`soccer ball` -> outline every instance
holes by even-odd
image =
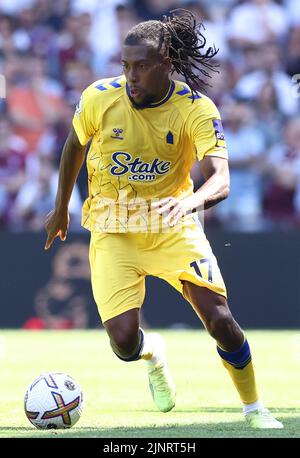
[[[79,419],[82,413],[83,405],[83,399],[81,389],[74,379],[65,373],[57,372],[48,372],[41,375],[34,380],[28,388],[25,394],[24,407],[26,415],[30,422],[36,427],[40,429],[62,429],[72,427]]]

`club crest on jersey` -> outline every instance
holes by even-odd
[[[120,140],[123,140],[124,138],[124,137],[120,135],[123,133],[123,129],[117,128],[115,128],[113,129],[114,135],[113,135],[110,137],[116,139]]]
[[[137,181],[151,181],[156,180],[156,178],[167,173],[171,167],[171,162],[167,161],[164,161],[159,158],[155,158],[150,162],[145,162],[139,157],[133,158],[130,153],[121,151],[117,151],[112,154],[112,161],[117,165],[112,165],[110,173],[115,176],[122,176],[129,173],[128,180]]]

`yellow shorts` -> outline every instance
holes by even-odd
[[[145,293],[145,276],[150,275],[158,277],[166,281],[182,293],[183,289],[182,281],[186,280],[192,283],[209,289],[226,297],[226,288],[215,257],[202,229],[196,223],[184,228],[179,232],[169,233],[91,233],[90,252],[91,278],[93,293],[102,322],[106,321],[133,308],[140,308],[143,304]]]

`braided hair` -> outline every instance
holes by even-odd
[[[170,11],[171,16],[163,16],[163,21],[155,20],[151,20],[139,23],[132,28],[128,33],[124,42],[125,45],[131,45],[138,44],[142,42],[152,42],[158,51],[163,50],[170,57],[172,64],[172,71],[182,75],[187,83],[191,88],[193,96],[197,88],[205,91],[205,87],[210,85],[200,76],[211,77],[209,71],[216,71],[217,64],[210,61],[217,55],[218,51],[214,46],[209,48],[203,52],[206,45],[206,39],[200,30],[204,29],[203,23],[197,24],[195,17],[192,12],[184,9],[177,9]]]

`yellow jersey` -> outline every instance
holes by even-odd
[[[193,96],[189,86],[181,81],[171,80],[167,94],[160,102],[153,103],[142,109],[135,109],[130,101],[125,76],[99,80],[84,90],[73,117],[73,125],[81,145],[88,145],[87,163],[89,196],[83,204],[82,225],[91,231],[102,232],[161,231],[162,221],[156,211],[151,211],[151,202],[170,196],[180,198],[192,194],[193,188],[190,171],[196,158],[200,161],[207,155],[227,158],[227,150],[219,111],[210,98],[198,92]]]

